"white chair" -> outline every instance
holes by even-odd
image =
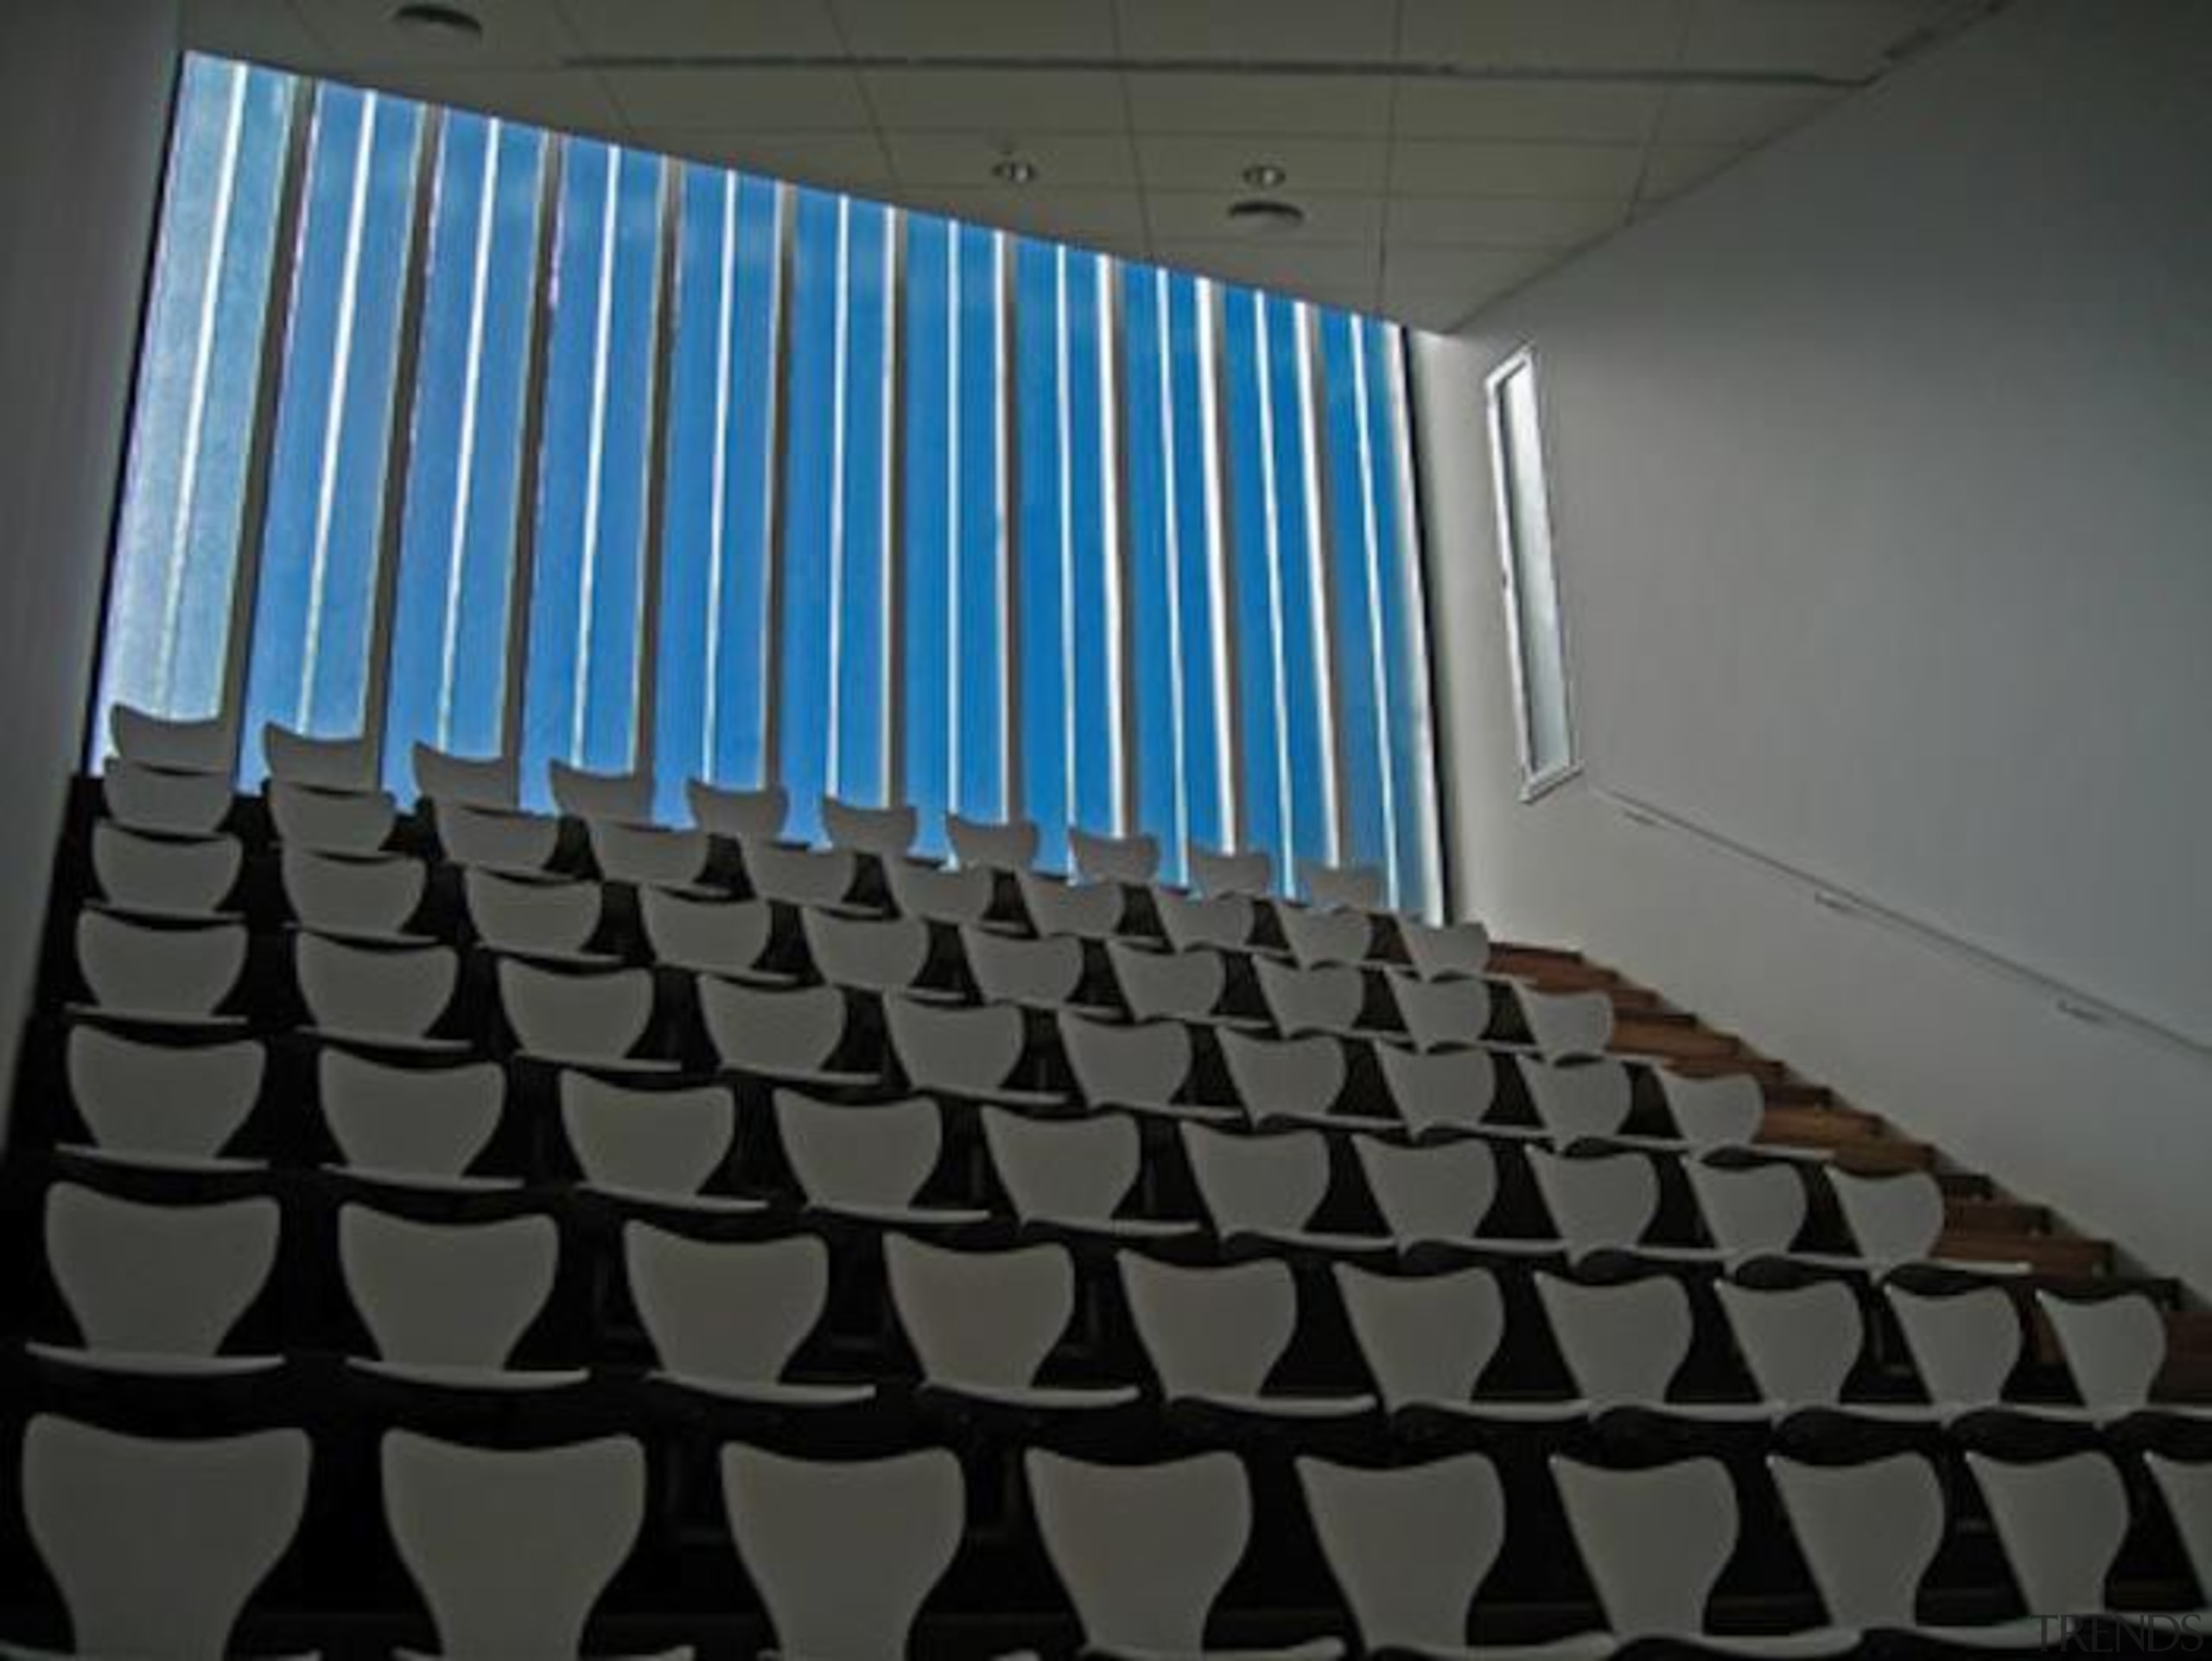
[[[753,790],[725,788],[695,779],[686,782],[686,799],[696,824],[709,834],[748,843],[774,843],[785,836],[788,804],[786,792],[779,784]]]
[[[81,1340],[76,1350],[34,1343],[33,1353],[106,1371],[209,1375],[262,1371],[278,1364],[276,1357],[220,1355],[222,1346],[268,1285],[275,1268],[282,1225],[279,1204],[267,1196],[187,1204],[154,1204],[121,1198],[71,1183],[57,1182],[45,1193],[43,1240],[48,1270]]]
[[[574,961],[610,962],[604,954],[586,954],[586,944],[601,926],[603,892],[596,881],[507,873],[471,868],[462,873],[463,905],[471,929],[483,944],[496,951]]]
[[[736,1105],[728,1088],[709,1085],[672,1089],[641,1089],[566,1070],[558,1081],[563,1135],[588,1185],[601,1193],[649,1200],[652,1203],[723,1212],[758,1209],[755,1202],[702,1193],[728,1158],[736,1133]]]
[[[1282,1394],[1266,1391],[1267,1379],[1294,1335],[1298,1321],[1298,1296],[1290,1269],[1278,1258],[1256,1259],[1218,1269],[1165,1263],[1124,1251],[1116,1256],[1122,1287],[1140,1342],[1169,1404],[1186,1402],[1274,1420],[1336,1418],[1370,1412],[1377,1403],[1364,1394]]]
[[[548,780],[551,796],[558,812],[588,821],[608,820],[635,824],[650,820],[656,783],[651,771],[639,770],[623,773],[613,773],[576,767],[556,757],[548,763]]]
[[[1357,1345],[1385,1409],[1391,1413],[1415,1410],[1479,1420],[1560,1424],[1582,1417],[1588,1407],[1580,1399],[1479,1397],[1479,1382],[1506,1334],[1506,1313],[1497,1282],[1489,1270],[1471,1267],[1439,1274],[1382,1275],[1350,1264],[1338,1264],[1332,1270]]]
[[[1252,1505],[1248,1480],[1236,1455],[1218,1451],[1156,1464],[1112,1466],[1078,1461],[1040,1448],[1023,1455],[1028,1490],[1045,1550],[1077,1614],[1086,1653],[1104,1656],[1200,1658],[1207,1654],[1205,1629],[1213,1607],[1244,1555],[1252,1531]],[[1321,1639],[1291,1651],[1236,1652],[1246,1661],[1295,1657],[1300,1661],[1332,1661],[1343,1645]]]
[[[156,836],[103,819],[93,824],[91,843],[92,867],[99,894],[113,907],[142,913],[199,917],[219,911],[234,889],[243,865],[243,845],[232,836],[187,837]]]
[[[995,873],[985,868],[939,869],[902,859],[889,862],[884,869],[893,910],[900,915],[957,925],[979,924],[991,907],[995,890]]]
[[[2180,1461],[2152,1451],[2145,1455],[2145,1464],[2168,1509],[2193,1572],[2199,1597],[2212,1604],[2212,1462]],[[2207,1623],[2201,1618],[2196,1625],[2200,1632]]]
[[[1880,1267],[1930,1259],[1945,1223],[1945,1203],[1939,1182],[1924,1170],[1864,1175],[1830,1167],[1827,1173],[1829,1186],[1860,1257]]]
[[[1388,1091],[1408,1132],[1418,1137],[1439,1131],[1450,1133],[1501,1129],[1486,1123],[1497,1096],[1497,1071],[1491,1054],[1479,1048],[1462,1048],[1427,1053],[1406,1050],[1394,1044],[1377,1041],[1373,1049]]]
[[[1492,947],[1487,930],[1478,922],[1465,922],[1438,927],[1411,919],[1400,920],[1399,932],[1414,973],[1423,980],[1441,980],[1457,977],[1481,977],[1485,974]]]
[[[489,1060],[429,1067],[392,1064],[328,1047],[317,1056],[318,1101],[322,1117],[346,1165],[355,1171],[424,1184],[468,1187],[508,1186],[502,1179],[467,1178],[463,1175],[492,1140],[505,1110],[505,1079],[503,1070]]]
[[[235,990],[245,969],[248,943],[245,926],[239,921],[162,922],[131,920],[105,910],[87,908],[79,913],[75,928],[76,963],[95,1006],[109,1011],[150,1016],[178,1024],[206,1024],[220,1020],[214,1012]]]
[[[1768,1460],[1789,1520],[1830,1621],[1840,1628],[1906,1632],[1919,1628],[1916,1603],[1922,1582],[1942,1543],[1945,1529],[1944,1504],[1937,1474],[1924,1455],[1905,1453],[1847,1465],[1815,1465],[1778,1456]],[[2016,1626],[2009,1635],[2026,1636]]]
[[[1184,1155],[1215,1235],[1224,1242],[1247,1238],[1281,1246],[1328,1252],[1388,1250],[1391,1243],[1385,1238],[1313,1230],[1311,1222],[1324,1203],[1330,1183],[1331,1166],[1328,1141],[1318,1131],[1297,1130],[1262,1133],[1230,1132],[1188,1122],[1179,1127]]]
[[[632,1219],[621,1230],[628,1291],[658,1363],[660,1379],[694,1391],[770,1407],[840,1408],[866,1403],[875,1394],[872,1384],[791,1381],[785,1376],[791,1359],[821,1321],[829,1289],[829,1253],[821,1238],[803,1233],[765,1241],[696,1239]]]
[[[1171,1238],[1196,1232],[1195,1223],[1116,1216],[1141,1172],[1141,1139],[1136,1121],[1123,1113],[1096,1113],[1082,1119],[1039,1119],[987,1105],[982,1111],[983,1135],[995,1174],[1021,1224],[1122,1238]]]
[[[911,1089],[1020,1106],[1052,1107],[1065,1104],[1067,1097],[1058,1090],[1026,1088],[1008,1083],[1027,1053],[1027,1031],[1022,1010],[1007,1003],[951,1009],[918,1002],[906,996],[891,994],[883,999],[883,1010],[892,1053]]]
[[[911,850],[918,830],[918,815],[912,805],[869,807],[825,798],[820,805],[824,830],[831,846],[871,856],[887,864],[905,858]]]
[[[1577,1254],[1605,1250],[1643,1250],[1639,1244],[1657,1212],[1660,1196],[1657,1171],[1650,1155],[1632,1150],[1593,1156],[1567,1155],[1533,1147],[1528,1152],[1529,1168],[1558,1234],[1570,1251]]]
[[[874,1068],[840,1068],[830,1066],[847,1041],[851,1012],[845,994],[836,987],[817,986],[781,990],[741,986],[709,976],[702,976],[696,983],[702,1019],[712,1046],[726,1068],[829,1088],[859,1087],[880,1083],[882,1074]]]
[[[1723,1279],[1713,1287],[1738,1352],[1756,1387],[1779,1416],[1802,1410],[1834,1411],[1894,1422],[1929,1423],[1939,1416],[1920,1403],[1846,1400],[1844,1391],[1865,1345],[1865,1315],[1854,1290],[1843,1280],[1824,1279],[1793,1286],[1759,1288]]]
[[[1311,909],[1316,912],[1344,912],[1370,914],[1382,910],[1385,903],[1384,880],[1382,870],[1371,865],[1335,866],[1312,860],[1297,861],[1296,869]],[[1287,909],[1279,908],[1287,925],[1289,914]]]
[[[1232,895],[1264,896],[1274,888],[1273,858],[1265,850],[1254,850],[1241,853],[1230,853],[1192,846],[1188,852],[1193,891],[1209,897]]]
[[[280,844],[334,853],[369,854],[383,850],[390,841],[397,817],[397,805],[389,790],[334,792],[272,779],[264,786],[264,797],[273,837]]]
[[[1077,876],[1084,882],[1141,885],[1150,881],[1158,869],[1160,853],[1157,839],[1147,834],[1122,837],[1102,835],[1071,827],[1068,833],[1070,858]]]
[[[1240,1104],[1255,1125],[1277,1119],[1392,1130],[1395,1121],[1335,1114],[1331,1111],[1344,1091],[1349,1067],[1342,1041],[1323,1034],[1288,1039],[1267,1039],[1225,1028],[1216,1034],[1222,1056]]]
[[[941,1111],[934,1100],[919,1097],[888,1103],[847,1105],[819,1102],[788,1089],[773,1091],[773,1107],[783,1152],[810,1206],[881,1222],[912,1225],[958,1225],[986,1220],[990,1213],[969,1208],[919,1207],[913,1202],[938,1166],[943,1145]]]
[[[1756,1421],[1769,1417],[1772,1409],[1765,1403],[1678,1403],[1669,1399],[1673,1381],[1689,1355],[1694,1333],[1694,1316],[1688,1293],[1681,1282],[1662,1274],[1613,1284],[1593,1285],[1571,1281],[1539,1270],[1535,1276],[1538,1293],[1567,1370],[1593,1412],[1629,1406],[1685,1418],[1720,1422]]]
[[[822,1461],[791,1458],[741,1444],[721,1449],[720,1466],[731,1537],[767,1609],[779,1655],[854,1661],[901,1661],[917,1615],[959,1548],[964,1526],[966,1491],[958,1460],[945,1449],[933,1448],[877,1459]]]
[[[229,773],[169,772],[119,759],[108,761],[102,775],[102,801],[108,818],[128,828],[157,834],[204,836],[214,833],[229,815],[234,798]]]
[[[1985,1500],[2026,1611],[2034,1617],[2108,1615],[2107,1580],[2129,1530],[2131,1516],[2126,1484],[2112,1457],[2103,1452],[2082,1452],[2052,1459],[2016,1463],[1969,1449],[1966,1462]]]
[[[638,888],[639,912],[643,930],[655,963],[754,984],[785,986],[796,983],[793,975],[761,966],[772,941],[774,916],[771,903],[760,900],[741,901],[708,897],[649,885]]]
[[[537,1212],[463,1223],[425,1223],[350,1201],[339,1208],[340,1263],[345,1287],[376,1352],[375,1359],[354,1358],[354,1367],[402,1381],[468,1389],[511,1390],[552,1387],[582,1381],[583,1369],[512,1369],[512,1351],[545,1306],[553,1290],[561,1247],[553,1218]]]
[[[1073,936],[1053,936],[1033,939],[1009,938],[969,925],[961,927],[962,952],[980,996],[988,1002],[1017,1003],[1058,1009],[1074,1004],[1086,970],[1082,942]]]
[[[149,1042],[92,1026],[79,1025],[71,1029],[65,1051],[65,1071],[71,1102],[91,1133],[94,1146],[104,1152],[157,1161],[212,1162],[250,1117],[259,1099],[267,1067],[266,1053],[258,1042],[239,1040],[212,1044],[179,1045]]]
[[[412,773],[417,796],[433,800],[485,808],[512,808],[519,799],[519,762],[518,757],[464,758],[418,741],[411,748]]]
[[[22,1436],[21,1500],[30,1539],[60,1592],[69,1619],[73,1652],[83,1656],[162,1656],[181,1661],[218,1661],[232,1653],[232,1632],[245,1605],[295,1539],[304,1511],[312,1454],[308,1436],[295,1428],[186,1440],[146,1439],[43,1413],[31,1419]]]
[[[2152,1400],[2151,1391],[2167,1359],[2168,1337],[2166,1318],[2148,1296],[2139,1292],[2081,1300],[2042,1288],[2037,1294],[2038,1304],[2054,1332],[2073,1382],[2086,1410],[2107,1419],[2146,1410],[2195,1417],[2205,1416],[2211,1410]]]
[[[497,984],[502,1013],[521,1053],[543,1060],[579,1061],[598,1067],[637,1072],[673,1072],[675,1061],[631,1055],[652,1021],[655,996],[652,972],[643,968],[613,968],[580,971],[550,967],[505,957],[497,964]]]
[[[2026,1333],[2010,1295],[1994,1285],[1930,1296],[1892,1282],[1883,1289],[1929,1401],[1946,1416],[1997,1407],[2046,1416],[2075,1416],[2063,1407],[2017,1407],[2005,1402],[2005,1386],[2022,1354]]]
[[[1547,994],[1524,985],[1516,985],[1511,991],[1535,1051],[1548,1059],[1603,1055],[1611,1040],[1616,1019],[1614,1005],[1608,995],[1601,991]]]
[[[1687,1159],[1681,1164],[1697,1203],[1707,1234],[1721,1256],[1734,1258],[1788,1254],[1808,1219],[1809,1204],[1802,1176],[1793,1164],[1779,1161],[1737,1166],[1713,1164],[1704,1160]]]
[[[1160,1117],[1229,1123],[1242,1117],[1236,1107],[1187,1102],[1195,1051],[1189,1029],[1176,1020],[1141,1019],[1133,1024],[1112,1023],[1064,1010],[1056,1020],[1063,1053],[1081,1097],[1093,1111],[1111,1107]]]
[[[1554,1146],[1562,1149],[1582,1138],[1612,1138],[1619,1133],[1631,1110],[1632,1087],[1626,1067],[1616,1061],[1600,1060],[1554,1065],[1523,1057],[1516,1065],[1538,1118]]]
[[[1016,871],[1016,880],[1025,913],[1034,932],[1040,936],[1067,934],[1109,940],[1122,930],[1127,910],[1127,889],[1114,881],[1065,881],[1027,869]]]
[[[376,787],[376,759],[368,737],[321,737],[305,735],[270,722],[262,729],[263,754],[269,778],[330,792],[367,792]]]
[[[229,774],[234,760],[229,722],[220,716],[198,719],[162,717],[127,704],[116,703],[108,710],[109,735],[112,754],[129,764],[181,773]]]
[[[1251,940],[1257,913],[1256,904],[1249,895],[1232,894],[1210,898],[1183,894],[1164,888],[1154,890],[1154,902],[1163,935],[1171,948],[1179,951],[1205,949],[1243,951]]]
[[[1364,978],[1357,969],[1344,965],[1296,969],[1261,958],[1254,965],[1262,999],[1278,1030],[1287,1038],[1308,1033],[1348,1033],[1358,1028],[1366,995]]]
[[[712,855],[712,843],[705,830],[594,818],[586,821],[586,832],[594,866],[603,881],[688,889],[696,888],[706,876]]]
[[[1275,912],[1291,958],[1302,967],[1313,968],[1327,965],[1357,965],[1367,960],[1372,943],[1373,924],[1367,912],[1354,910],[1309,910],[1278,905]]]
[[[1479,1238],[1481,1227],[1494,1201],[1497,1183],[1496,1157],[1489,1144],[1473,1138],[1433,1145],[1411,1147],[1362,1135],[1351,1139],[1370,1193],[1393,1241],[1403,1249],[1427,1244],[1553,1252],[1559,1249],[1557,1241],[1523,1242]]]
[[[1556,1455],[1550,1462],[1572,1532],[1614,1639],[1624,1641],[1650,1638],[1683,1640],[1710,1652],[1758,1658],[1818,1657],[1847,1654],[1859,1644],[1859,1632],[1838,1627],[1739,1637],[1713,1634],[1706,1626],[1706,1605],[1738,1542],[1741,1520],[1735,1489],[1725,1467],[1716,1459],[1695,1458],[1637,1470],[1609,1470]]]
[[[995,1251],[957,1251],[892,1234],[883,1247],[893,1308],[930,1388],[982,1404],[1042,1412],[1084,1411],[1125,1407],[1140,1397],[1135,1385],[1039,1386],[1036,1378],[1076,1311],[1074,1261],[1065,1245],[1049,1243]]]
[[[558,850],[562,822],[554,817],[507,806],[492,806],[443,798],[429,798],[425,801],[442,853],[448,862],[462,867],[477,866],[509,871],[539,872],[550,868]]]
[[[620,1436],[529,1449],[475,1448],[396,1429],[385,1432],[379,1449],[385,1514],[397,1554],[422,1594],[438,1637],[440,1654],[454,1658],[576,1658],[586,1625],[605,1588],[632,1551],[642,1524],[645,1489],[645,1451],[635,1440]]]
[[[946,829],[957,862],[963,867],[986,867],[1011,871],[1028,870],[1035,866],[1039,842],[1039,827],[1027,819],[1000,823],[974,820],[957,814],[947,814]]]
[[[918,984],[928,966],[931,943],[929,925],[916,917],[881,918],[849,917],[810,908],[801,913],[802,932],[817,973],[825,983],[875,991],[914,991],[944,999],[952,996],[940,989],[921,988]]]
[[[759,898],[820,910],[852,910],[851,898],[859,877],[859,856],[850,849],[817,850],[752,840],[741,845],[743,867],[751,891]]]
[[[1758,1139],[1765,1111],[1764,1092],[1757,1078],[1745,1072],[1697,1079],[1662,1068],[1654,1070],[1680,1142],[1697,1149],[1746,1145]]]
[[[321,932],[372,939],[395,939],[406,934],[406,926],[420,908],[429,880],[424,862],[404,854],[332,852],[287,842],[279,851],[279,874],[285,901],[295,919],[304,927]]]
[[[468,1047],[461,1041],[427,1038],[429,1028],[446,1015],[459,981],[459,958],[452,948],[433,943],[386,944],[346,940],[302,930],[294,940],[294,971],[301,996],[315,1028],[325,1035],[360,1038],[393,1047],[461,1051]]]
[[[1447,1047],[1476,1045],[1483,1041],[1493,1018],[1495,990],[1491,981],[1472,977],[1429,981],[1392,969],[1386,977],[1404,1027],[1415,1046],[1425,1051]]]
[[[1227,984],[1227,963],[1219,952],[1207,950],[1168,952],[1150,950],[1112,939],[1106,943],[1106,951],[1123,1002],[1133,1019],[1141,1021],[1160,1019],[1261,1028],[1264,1021],[1221,1015],[1216,1011]]]

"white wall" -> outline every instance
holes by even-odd
[[[1811,901],[1807,888],[1676,830],[1630,824],[1600,790],[1641,799],[1755,850],[2212,1045],[2212,323],[2211,9],[2188,0],[2026,0],[1418,353],[1450,811],[1465,903],[1510,933],[1575,940],[2168,1269],[2212,1289],[2202,1186],[2212,1166],[2212,1070],[2202,1056],[2068,1018],[2048,995]],[[1483,373],[1524,340],[1541,354],[1585,781],[1520,806],[1480,407]]]
[[[9,0],[0,10],[0,1080],[10,1076],[30,985],[67,780],[78,760],[134,349],[163,151],[177,41],[176,0]]]

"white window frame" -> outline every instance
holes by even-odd
[[[1513,683],[1516,738],[1522,774],[1521,801],[1532,802],[1580,774],[1583,769],[1576,729],[1573,661],[1560,557],[1559,507],[1550,463],[1552,450],[1537,355],[1532,345],[1523,345],[1499,363],[1485,378],[1484,390],[1501,584]],[[1535,737],[1527,645],[1522,637],[1519,589],[1522,553],[1510,506],[1503,393],[1506,384],[1520,374],[1527,374],[1535,410],[1540,476],[1535,482],[1545,503],[1549,535],[1544,553],[1549,564],[1559,633],[1560,699],[1566,742],[1564,757],[1540,770],[1535,761]]]

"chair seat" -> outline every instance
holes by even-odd
[[[1421,1399],[1402,1403],[1393,1413],[1416,1416],[1433,1416],[1458,1420],[1519,1424],[1556,1424],[1577,1422],[1590,1416],[1591,1404],[1582,1398],[1529,1399],[1479,1397],[1469,1399]]]
[[[924,1385],[925,1392],[946,1396],[982,1405],[1050,1414],[1111,1410],[1132,1405],[1141,1398],[1141,1391],[1134,1384],[1096,1386],[1001,1386],[932,1379]]]
[[[1113,1217],[1082,1219],[1039,1217],[1022,1219],[1024,1227],[1055,1234],[1071,1234],[1103,1238],[1151,1241],[1194,1238],[1204,1232],[1204,1225],[1195,1221]]]
[[[1107,1647],[1088,1647],[1081,1653],[1095,1661],[1338,1661],[1348,1652],[1341,1640],[1321,1639],[1291,1646],[1262,1649],[1176,1651]]]
[[[270,1168],[264,1159],[213,1155],[197,1155],[68,1142],[55,1144],[56,1154],[112,1168],[187,1174],[223,1175],[264,1171]]]
[[[352,1357],[346,1361],[349,1369],[393,1382],[478,1392],[514,1394],[566,1388],[583,1384],[590,1378],[587,1368],[537,1369],[489,1368],[387,1361],[380,1359]]]
[[[1401,1651],[1421,1661],[1601,1661],[1616,1654],[1621,1646],[1620,1640],[1606,1632],[1589,1632],[1530,1644],[1443,1648],[1422,1647]]]
[[[558,1068],[573,1068],[605,1074],[662,1077],[676,1074],[683,1070],[681,1061],[658,1058],[607,1057],[604,1055],[534,1050],[518,1050],[514,1058]]]
[[[1314,1395],[1281,1394],[1230,1395],[1199,1392],[1169,1397],[1169,1406],[1188,1406],[1264,1420],[1314,1420],[1355,1417],[1379,1410],[1379,1399],[1371,1394]]]
[[[815,1202],[808,1209],[828,1215],[883,1225],[921,1227],[966,1227],[994,1220],[994,1213],[987,1210],[963,1207],[880,1206]]]
[[[1248,1110],[1251,1123],[1256,1126],[1287,1124],[1329,1131],[1389,1136],[1405,1130],[1404,1122],[1398,1117],[1325,1111],[1309,1113],[1262,1108]]]
[[[667,1210],[678,1210],[716,1215],[743,1215],[759,1213],[770,1209],[767,1201],[753,1198],[643,1188],[587,1181],[578,1184],[578,1193],[620,1203]]]
[[[1213,1104],[1146,1102],[1103,1101],[1093,1104],[1093,1112],[1120,1111],[1173,1121],[1185,1120],[1205,1124],[1236,1125],[1246,1123],[1246,1114],[1239,1108]]]
[[[264,1373],[283,1367],[286,1358],[279,1355],[205,1356],[163,1354],[156,1352],[78,1348],[33,1340],[25,1344],[25,1353],[35,1359],[82,1371],[180,1379],[212,1379]]]
[[[297,1029],[301,1036],[315,1041],[411,1054],[443,1056],[473,1054],[476,1047],[467,1039],[413,1035],[306,1025]]]
[[[830,1384],[769,1380],[721,1379],[702,1375],[656,1371],[648,1376],[654,1381],[692,1393],[738,1403],[777,1408],[836,1408],[864,1405],[875,1398],[877,1387],[871,1384]]]
[[[1292,1230],[1239,1230],[1228,1237],[1224,1244],[1257,1243],[1271,1248],[1333,1256],[1387,1257],[1395,1254],[1398,1244],[1388,1236],[1355,1234],[1328,1231]]]
[[[221,1013],[199,1014],[135,1009],[79,1002],[66,1005],[64,1014],[70,1018],[89,1017],[97,1021],[124,1023],[194,1032],[244,1031],[250,1024],[245,1016]]]

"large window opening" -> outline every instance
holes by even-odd
[[[1566,643],[1554,555],[1554,518],[1539,402],[1535,358],[1524,349],[1493,372],[1488,381],[1488,407],[1505,604],[1512,660],[1524,799],[1535,798],[1576,772]]]

